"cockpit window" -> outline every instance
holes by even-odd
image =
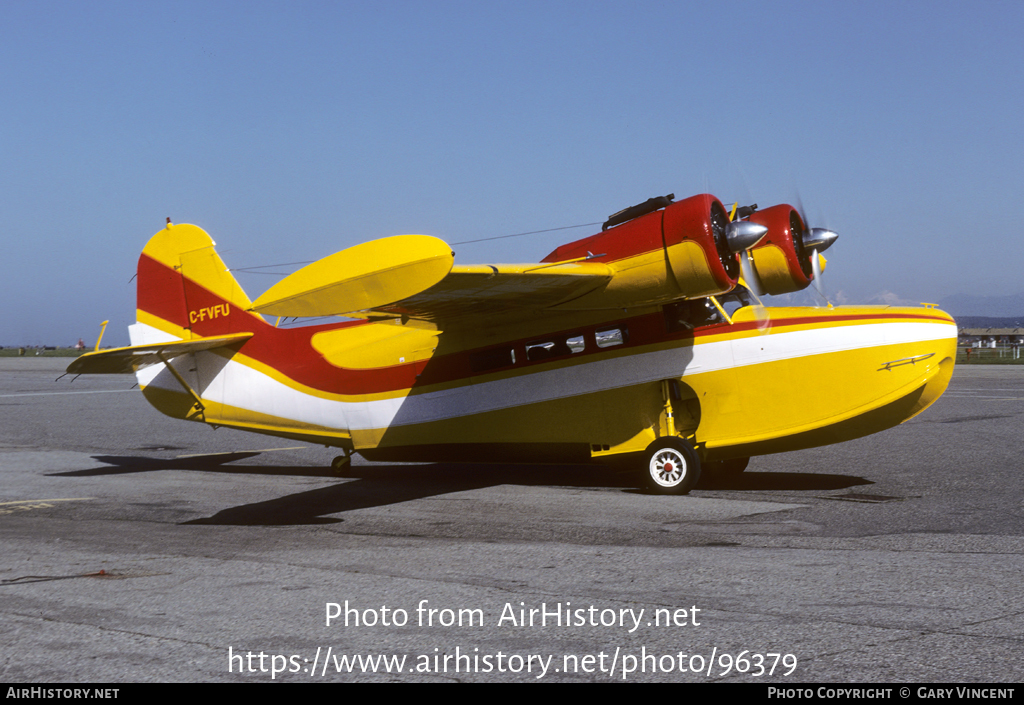
[[[729,315],[730,317],[734,314],[736,310],[745,306],[755,305],[759,303],[756,297],[747,289],[741,286],[737,286],[733,290],[726,294],[717,297],[719,302]]]
[[[664,306],[664,313],[667,332],[680,332],[725,321],[710,299],[705,298],[677,302]]]
[[[677,332],[727,322],[710,298],[703,298],[676,302],[663,307],[667,332]],[[731,292],[716,297],[719,303],[730,317],[740,308],[758,303],[757,299],[745,287],[737,286]]]

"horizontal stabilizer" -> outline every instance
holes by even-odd
[[[259,313],[290,317],[311,317],[337,315],[384,306],[422,292],[444,279],[453,267],[454,255],[448,244],[438,238],[424,235],[401,235],[367,242],[336,253],[317,261],[290,275],[271,288],[255,301],[251,310]]]
[[[67,368],[69,374],[114,374],[133,373],[137,367],[164,362],[181,355],[228,346],[246,340],[255,334],[244,333],[230,335],[125,347],[86,353],[75,359]]]

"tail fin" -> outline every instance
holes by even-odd
[[[257,315],[249,312],[252,303],[214,249],[215,243],[205,231],[194,225],[169,223],[166,227],[154,235],[146,245],[139,259],[137,274],[137,324],[131,327],[132,345],[250,332],[266,323]]]

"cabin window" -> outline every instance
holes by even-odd
[[[552,339],[531,342],[526,344],[527,359],[531,361],[561,357],[582,352],[585,348],[585,337],[581,334],[564,337],[560,336]]]
[[[628,339],[628,332],[626,326],[622,326],[596,331],[596,343],[599,348],[606,348],[624,344]]]
[[[473,372],[478,373],[509,366],[515,364],[515,353],[514,349],[505,347],[476,352],[470,355],[470,367]]]

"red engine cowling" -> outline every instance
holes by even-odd
[[[702,194],[684,200],[665,208],[664,241],[677,281],[685,278],[686,263],[673,256],[674,246],[694,241],[704,250],[707,260],[709,271],[720,291],[727,291],[736,285],[740,273],[737,255],[730,249],[726,236],[726,229],[730,221],[722,202],[710,194]]]
[[[702,194],[673,203],[662,209],[640,216],[595,235],[560,246],[541,261],[546,263],[567,261],[592,255],[589,260],[631,269],[632,265],[624,261],[658,250],[664,250],[668,258],[658,260],[663,270],[663,280],[667,285],[671,279],[682,295],[690,297],[721,293],[733,289],[739,277],[739,264],[726,239],[726,228],[729,222],[726,210],[718,199],[708,194]],[[664,272],[664,263],[667,259],[669,271]],[[639,265],[645,269],[651,265]]]
[[[748,220],[768,227],[768,233],[758,245],[750,250],[754,266],[765,293],[774,295],[798,291],[807,287],[814,277],[809,253],[804,246],[803,238],[807,230],[798,212],[789,204],[780,204],[753,213]]]

